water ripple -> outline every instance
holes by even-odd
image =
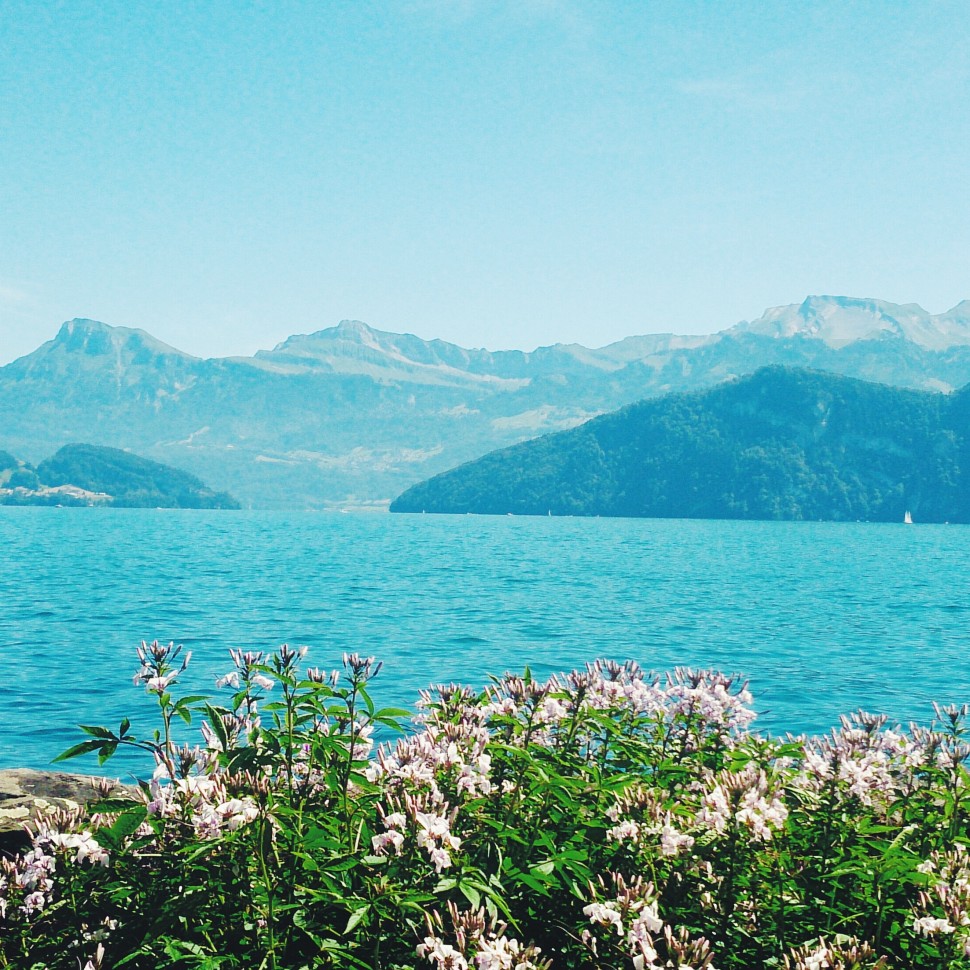
[[[409,706],[430,681],[484,683],[488,674],[530,666],[539,677],[602,657],[631,658],[658,672],[679,664],[738,671],[750,678],[764,730],[822,732],[836,723],[838,714],[862,706],[904,721],[929,717],[931,701],[970,702],[970,655],[965,620],[970,562],[966,528],[954,527],[499,517],[369,516],[3,508],[0,512],[0,653],[5,690],[0,712],[0,764],[40,766],[76,739],[75,723],[110,723],[132,713],[147,726],[152,706],[131,684],[134,648],[141,639],[177,640],[195,651],[185,688],[213,692],[215,676],[226,671],[228,647],[273,650],[282,642],[310,645],[309,663],[336,667],[344,651],[360,650],[386,661],[376,692],[380,703]]]

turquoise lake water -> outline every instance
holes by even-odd
[[[215,693],[213,678],[229,669],[228,647],[273,650],[281,643],[309,646],[308,664],[336,667],[344,650],[376,655],[386,664],[374,688],[380,703],[411,707],[418,690],[434,682],[484,683],[488,674],[529,667],[541,677],[603,657],[632,659],[658,672],[680,664],[741,672],[750,678],[761,731],[824,733],[844,713],[861,707],[903,720],[929,721],[932,701],[970,703],[970,529],[952,526],[505,517],[0,508],[0,766],[44,767],[54,755],[81,738],[76,723],[115,724],[126,714],[148,727],[145,692],[132,686],[136,647],[142,639],[175,640],[194,652],[184,688]],[[81,759],[64,767],[95,772],[97,763]]]

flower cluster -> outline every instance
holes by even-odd
[[[820,938],[817,944],[809,944],[793,949],[785,955],[783,965],[786,970],[890,970],[886,957],[878,956],[869,944],[851,938],[841,942],[833,942]]]
[[[605,712],[653,730],[659,725],[664,729],[668,744],[676,738],[682,751],[695,750],[712,738],[729,745],[746,730],[755,717],[747,685],[736,678],[715,672],[679,667],[664,678],[646,674],[636,662],[619,663],[599,660],[562,678],[554,676],[543,684],[507,674],[489,690],[489,702],[484,709],[486,716],[512,718],[528,724],[527,739],[539,744],[552,745],[560,735],[557,729],[569,730],[579,716],[592,713]]]
[[[807,789],[817,792],[833,789],[867,807],[884,807],[899,795],[918,787],[921,769],[933,760],[942,740],[936,733],[913,729],[907,734],[886,727],[886,717],[859,712],[840,718],[840,727],[824,739],[805,739],[802,782]]]
[[[914,911],[914,931],[925,937],[948,936],[952,938],[953,946],[965,956],[970,958],[970,859],[966,845],[957,842],[951,851],[932,853],[928,859],[918,867],[920,871],[930,876],[932,881],[928,889],[920,891]]]
[[[26,852],[11,859],[0,858],[0,920],[7,916],[11,906],[22,915],[29,917],[39,913],[50,903],[54,891],[57,862],[59,858],[72,865],[87,865],[105,868],[109,865],[110,857],[108,852],[96,839],[90,829],[82,826],[81,810],[53,810],[40,817],[26,829],[31,838],[31,848]]]
[[[403,810],[381,815],[385,831],[372,837],[372,847],[376,855],[396,854],[400,855],[407,838],[411,837],[418,848],[423,849],[434,868],[439,873],[452,865],[451,852],[461,848],[461,839],[454,835],[451,829],[458,810],[448,811],[448,804],[436,805],[436,810],[428,810],[427,799],[406,795],[403,801]]]
[[[182,650],[182,645],[175,646],[174,642],[164,645],[155,640],[149,645],[144,640],[137,650],[140,666],[132,681],[135,685],[144,684],[147,690],[158,695],[163,695],[187,667],[191,657],[191,651],[185,653],[180,662],[177,662]]]
[[[705,733],[729,740],[743,733],[757,716],[750,706],[753,700],[747,684],[734,677],[711,671],[699,671],[679,666],[668,676],[663,695],[663,708],[665,717],[672,720],[680,718]]]
[[[697,819],[699,824],[721,835],[729,829],[745,832],[751,842],[768,842],[775,831],[782,827],[788,816],[788,810],[777,790],[771,790],[765,770],[755,765],[750,765],[739,772],[725,771],[717,776],[712,787],[705,792]]]
[[[109,863],[109,853],[99,844],[90,831],[74,832],[61,832],[49,829],[43,823],[35,839],[35,846],[45,846],[50,848],[55,854],[62,850],[70,860],[78,864],[85,863],[107,867]]]
[[[433,700],[430,694],[424,694],[423,701],[425,711],[420,720],[424,730],[412,737],[400,739],[391,751],[381,749],[367,771],[368,780],[381,783],[390,794],[413,792],[427,795],[431,804],[442,804],[450,798],[459,797],[465,799],[490,794],[492,787],[490,776],[492,758],[487,749],[491,734],[485,723],[488,710],[476,706],[472,694],[440,687],[438,701]]]
[[[617,797],[616,803],[607,810],[607,817],[615,823],[606,833],[608,840],[622,843],[626,841],[636,843],[641,850],[652,854],[658,852],[661,856],[671,858],[690,851],[696,839],[678,828],[669,809],[665,809],[661,797],[650,789],[640,785]]]
[[[0,858],[0,920],[5,919],[12,904],[24,915],[29,917],[43,909],[54,886],[55,858],[36,846],[24,854],[11,859]]]
[[[157,778],[152,781],[151,799],[148,803],[149,814],[161,818],[178,819],[190,825],[196,837],[203,839],[215,839],[224,832],[231,832],[255,820],[259,814],[258,806],[252,796],[233,797],[228,793],[224,780],[217,776],[191,775],[165,784]]]
[[[445,941],[442,916],[437,911],[427,916],[427,930],[424,940],[416,946],[415,954],[436,968],[444,970],[549,970],[552,962],[540,958],[541,948],[534,945],[524,945],[518,940],[506,935],[506,924],[495,921],[488,921],[481,910],[459,912],[454,903],[449,903],[447,909],[450,925],[450,934],[457,946]]]
[[[675,929],[664,922],[659,913],[659,902],[655,885],[638,876],[628,881],[619,873],[611,873],[612,898],[595,901],[582,908],[591,925],[607,930],[606,938],[599,938],[588,930],[584,931],[583,938],[595,958],[603,945],[619,947],[632,962],[634,970],[664,970],[668,968],[683,968],[693,970],[713,970],[713,955],[709,941],[702,937],[691,939],[685,927]],[[593,896],[602,895],[607,885],[601,877],[598,886],[590,884]],[[611,940],[614,932],[618,940]]]

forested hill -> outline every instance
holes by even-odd
[[[390,511],[556,515],[901,521],[908,509],[916,522],[970,522],[970,386],[951,394],[907,390],[802,369],[771,367],[703,392],[673,394],[632,405],[570,430],[497,451],[412,487],[392,503]]]
[[[0,505],[102,505],[118,507],[149,507],[211,509],[238,509],[240,504],[227,493],[214,491],[193,475],[178,469],[117,449],[86,444],[72,444],[59,449],[56,454],[34,467],[0,450]]]

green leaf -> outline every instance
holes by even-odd
[[[469,902],[473,908],[478,909],[481,904],[481,893],[472,885],[465,883],[461,883],[458,887],[461,892]]]
[[[401,718],[409,720],[413,716],[413,712],[406,709],[389,707],[377,710],[374,714],[374,719],[383,718]]]
[[[52,764],[85,754],[100,750],[104,742],[100,740],[92,740],[79,743],[52,759]]]
[[[113,852],[117,852],[121,847],[121,841],[113,835],[108,827],[97,832],[95,838],[99,845]]]
[[[187,695],[183,697],[178,701],[176,706],[185,706],[203,701],[207,701],[209,695],[204,695],[201,694],[197,695]]]
[[[211,705],[206,703],[204,707],[208,721],[221,746],[223,751],[229,750],[229,741],[227,732],[220,711]]]
[[[98,755],[98,760],[99,766],[103,764],[115,753],[117,746],[117,742],[105,742],[101,744],[101,748]]]
[[[90,813],[100,812],[105,813],[124,812],[142,804],[134,799],[122,796],[102,799],[90,802],[87,807]]]
[[[367,904],[354,911],[351,915],[344,930],[344,935],[349,934],[368,914],[371,908],[369,904]]]
[[[147,807],[139,806],[123,812],[108,829],[112,834],[120,840],[132,835],[140,826],[147,816]]]
[[[516,881],[520,882],[530,888],[544,896],[550,895],[548,886],[534,877],[525,872],[519,871],[512,878]]]

